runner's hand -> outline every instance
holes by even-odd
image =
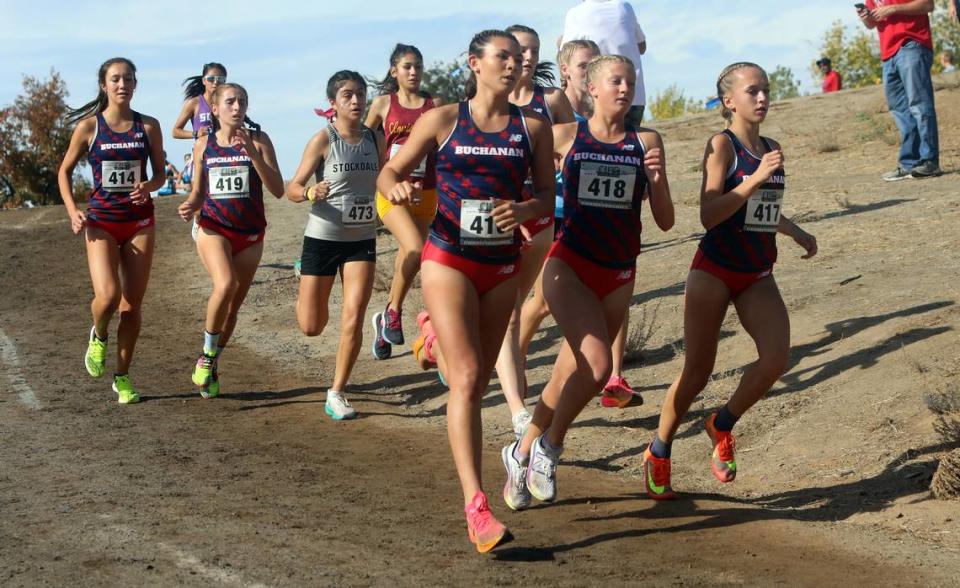
[[[247,129],[241,128],[236,130],[233,139],[234,145],[240,145],[246,152],[248,156],[250,156],[255,153],[256,149],[250,132]]]
[[[646,152],[643,162],[644,171],[649,181],[654,184],[659,184],[663,177],[664,169],[664,161],[662,148],[653,148]]]
[[[894,5],[884,5],[876,8],[870,12],[870,16],[876,21],[883,21],[895,15],[896,15],[896,9]]]
[[[795,242],[806,250],[806,254],[800,257],[803,259],[809,259],[816,255],[818,247],[816,238],[799,227],[795,225],[795,228],[792,237],[795,241]]]
[[[506,232],[514,230],[526,220],[530,217],[526,212],[526,207],[520,206],[520,203],[498,199],[494,199],[494,208],[492,212],[492,218],[501,231]]]
[[[178,216],[186,222],[192,222],[195,213],[200,207],[200,202],[194,202],[192,198],[188,198],[177,208]]]
[[[753,176],[761,184],[767,182],[777,171],[783,167],[784,161],[784,156],[781,149],[770,151],[763,155],[761,162]]]
[[[141,182],[135,186],[133,190],[130,193],[130,202],[134,205],[143,205],[150,201],[151,196],[149,192],[145,190],[146,182]]]
[[[396,184],[385,197],[394,205],[400,205],[412,202],[419,202],[422,194],[420,187],[420,183],[413,184],[406,180]]]
[[[83,229],[85,227],[86,221],[85,213],[79,209],[75,209],[72,213],[69,214],[70,218],[71,228],[74,234],[79,234]]]
[[[323,201],[327,199],[329,195],[329,183],[325,180],[320,182],[319,182],[312,187],[310,189],[313,195],[312,201]]]

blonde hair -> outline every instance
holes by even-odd
[[[590,50],[599,55],[600,51],[599,47],[594,41],[586,39],[575,39],[564,43],[558,52],[557,59],[558,65],[568,65],[574,54],[578,50],[583,49]],[[567,83],[567,78],[563,76],[561,71],[560,85],[561,89],[566,89]]]
[[[731,122],[733,113],[723,104],[723,97],[732,90],[734,81],[733,74],[742,69],[749,68],[754,68],[758,70],[767,78],[767,73],[763,68],[755,63],[749,62],[737,62],[726,66],[721,72],[716,82],[717,96],[720,102],[720,108],[721,116],[729,123]]]
[[[594,83],[600,72],[608,65],[616,63],[626,65],[631,72],[635,72],[635,67],[633,61],[626,57],[621,55],[600,55],[590,60],[587,66],[587,79],[588,83]]]

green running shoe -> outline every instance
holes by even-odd
[[[84,359],[85,367],[88,373],[94,378],[98,378],[102,376],[104,372],[105,360],[105,354],[107,345],[107,341],[98,339],[95,333],[95,328],[91,327],[89,338],[88,347]]]
[[[121,404],[129,404],[138,403],[140,399],[138,394],[133,388],[128,375],[115,375],[112,387],[113,391],[118,394],[118,402]]]
[[[208,355],[205,353],[201,353],[196,362],[192,375],[192,382],[202,389],[207,389],[212,378],[214,363],[215,365],[216,355]]]
[[[220,385],[218,377],[218,361],[215,359],[212,366],[211,373],[211,378],[207,387],[203,389],[201,386],[200,393],[204,399],[209,399],[218,397],[220,392]]]

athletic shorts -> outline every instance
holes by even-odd
[[[593,291],[599,300],[603,300],[606,296],[625,284],[632,283],[636,274],[636,264],[622,268],[611,268],[602,266],[590,260],[576,252],[558,240],[553,243],[547,257],[561,260],[571,268],[580,280],[584,284]]]
[[[347,242],[325,240],[304,236],[303,247],[301,257],[301,274],[312,276],[335,276],[340,268],[346,263],[355,262],[376,262],[376,239]]]
[[[731,300],[736,298],[756,282],[772,274],[772,268],[759,272],[740,272],[729,270],[718,265],[705,256],[699,247],[691,266],[691,270],[699,270],[714,276],[723,282],[730,292]]]
[[[132,239],[135,235],[144,230],[155,225],[155,218],[152,216],[146,219],[131,221],[122,221],[118,222],[93,220],[88,218],[85,224],[91,228],[96,228],[104,231],[111,235],[116,241],[118,246],[122,246]]]
[[[241,233],[207,220],[201,216],[197,222],[198,226],[209,230],[227,239],[230,243],[232,255],[236,256],[249,247],[263,241],[266,233],[263,230],[258,233]]]
[[[554,227],[554,218],[553,214],[548,216],[534,218],[524,222],[523,225],[529,232],[532,237],[543,231]]]
[[[432,261],[454,269],[466,275],[472,283],[480,296],[486,293],[518,273],[520,266],[520,259],[505,264],[497,263],[484,263],[471,260],[444,250],[427,240],[422,253],[421,262]]]
[[[412,203],[405,205],[413,216],[425,220],[432,221],[436,215],[438,200],[437,189],[427,189],[422,191],[422,196],[420,202],[416,204]],[[381,193],[377,192],[375,200],[378,214],[382,221],[388,212],[398,205],[393,204],[385,197]]]

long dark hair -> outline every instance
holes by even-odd
[[[489,29],[477,33],[471,40],[467,53],[478,58],[482,58],[484,53],[485,47],[495,38],[505,38],[517,42],[516,38],[512,34],[502,30],[493,29]],[[476,95],[477,89],[477,81],[475,73],[471,70],[469,77],[465,83],[464,92],[466,98],[471,99]]]
[[[188,77],[181,83],[184,87],[184,99],[186,100],[204,94],[205,90],[203,83],[203,77],[212,69],[221,69],[226,77],[227,69],[222,64],[215,62],[211,62],[203,65],[202,71],[202,75]]]
[[[106,108],[108,104],[108,98],[104,88],[106,81],[106,74],[108,70],[112,65],[120,63],[128,65],[133,72],[134,76],[134,80],[136,83],[136,66],[129,59],[121,57],[115,57],[103,62],[98,71],[98,94],[94,99],[80,107],[75,109],[69,110],[67,116],[67,123],[72,124],[86,117],[103,112]]]
[[[230,88],[235,89],[241,92],[249,105],[249,95],[245,88],[239,84],[235,83],[224,83],[217,87],[214,91],[212,98],[212,104],[218,103],[220,93]],[[246,128],[256,137],[261,131],[261,126],[253,121],[245,115],[243,122]],[[212,121],[214,132],[220,130],[220,124],[217,116],[213,116]]]
[[[415,46],[401,43],[397,43],[392,52],[389,59],[390,67],[382,80],[377,81],[370,79],[371,84],[379,95],[386,95],[394,93],[399,90],[399,83],[396,77],[391,75],[391,70],[398,65],[402,57],[409,54],[413,55],[423,64],[423,57],[421,51]],[[425,98],[429,98],[430,94],[420,89],[419,94]]]
[[[534,85],[545,87],[551,87],[555,85],[555,77],[553,71],[554,64],[549,61],[538,61],[532,77]],[[506,32],[512,35],[516,33],[524,33],[534,35],[539,41],[539,34],[533,29],[524,25],[516,24],[505,29]]]

